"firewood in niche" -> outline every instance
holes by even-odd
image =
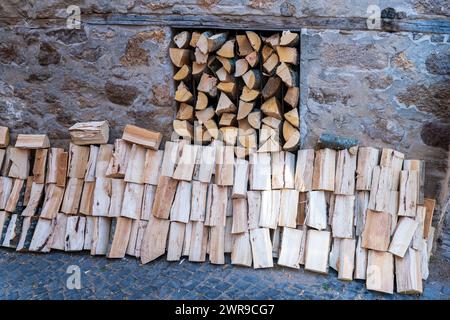
[[[235,79],[231,74],[226,71],[224,67],[220,67],[215,73],[220,82],[231,82],[235,81]]]
[[[261,47],[262,42],[261,39],[258,34],[252,31],[246,31],[246,34],[249,42],[252,47],[255,51],[259,51]]]
[[[230,59],[216,55],[216,59],[220,62],[225,70],[226,71],[230,74],[233,74],[235,71],[235,65],[236,63],[234,59]]]
[[[229,126],[230,127],[223,127],[218,130],[221,132],[223,140],[227,145],[231,145],[232,146],[236,145],[236,141],[238,133],[238,128]]]
[[[194,31],[191,36],[190,43],[189,41],[189,46],[195,48],[198,41],[201,35],[201,33]]]
[[[230,126],[235,126],[237,121],[236,120],[236,115],[232,113],[222,113],[222,114],[219,121],[219,127]]]
[[[287,63],[281,62],[281,64],[277,67],[276,72],[276,73],[288,87],[297,87],[298,85],[298,74],[291,69]]]
[[[217,139],[219,136],[219,131],[216,123],[214,119],[210,119],[204,123],[205,128],[212,138]]]
[[[205,64],[207,63],[200,64],[202,63],[196,63],[198,62],[194,61],[192,63],[192,74],[195,79],[197,79],[205,70],[207,65]]]
[[[201,51],[197,46],[194,53],[195,58],[195,62],[197,62],[199,64],[206,64],[208,60],[209,55],[202,52]]]
[[[297,109],[295,108],[284,114],[284,118],[293,126],[296,128],[300,127],[299,126],[299,114]]]
[[[275,33],[268,37],[262,37],[263,42],[269,45],[274,48],[279,45],[280,45],[280,35],[279,33]]]
[[[193,98],[193,96],[188,87],[181,81],[177,88],[176,92],[175,93],[175,100],[179,102],[183,102],[187,103],[191,101]]]
[[[299,35],[298,33],[294,33],[290,31],[283,31],[280,40],[280,45],[283,46],[296,46],[298,43],[299,39]]]
[[[173,64],[177,67],[180,68],[184,65],[188,64],[190,61],[190,53],[191,53],[189,49],[171,48],[169,48],[169,55]]]
[[[173,39],[175,44],[177,45],[177,47],[181,49],[186,48],[188,47],[191,40],[191,36],[190,32],[186,31],[183,31],[175,35]]]
[[[295,108],[298,106],[300,90],[298,87],[289,87],[285,95],[284,100],[285,102],[293,108]]]
[[[210,31],[204,31],[199,37],[196,43],[196,48],[198,48],[200,52],[204,54],[208,54],[209,53],[208,46],[208,39],[214,34]]]
[[[240,77],[242,76],[248,71],[249,67],[248,61],[245,59],[240,59],[236,61],[235,67],[235,71],[234,76],[236,77]]]
[[[272,117],[282,120],[283,118],[282,114],[281,113],[281,105],[279,101],[276,97],[272,97],[261,105],[261,111],[265,114]]]
[[[250,66],[253,68],[254,67],[259,64],[259,56],[257,51],[253,51],[245,57],[245,58]]]
[[[281,120],[270,116],[268,116],[262,119],[262,123],[263,123],[268,126],[276,130],[280,130],[280,126],[282,122]]]
[[[246,35],[236,35],[236,41],[238,45],[238,51],[240,56],[245,56],[253,52],[253,48],[250,43]]]
[[[173,123],[173,128],[174,130],[179,136],[190,139],[193,139],[193,126],[188,121],[178,120],[174,120]]]
[[[225,58],[234,58],[234,52],[235,40],[233,39],[231,40],[226,41],[216,53],[217,55],[222,57]]]
[[[271,75],[276,72],[275,71],[280,62],[279,59],[278,55],[276,53],[272,53],[263,64],[263,68],[266,73],[270,75]]]
[[[258,90],[254,90],[249,88],[246,86],[244,86],[244,87],[241,94],[240,99],[246,102],[250,102],[255,100],[259,95],[260,92]]]
[[[283,150],[289,151],[293,151],[297,149],[300,143],[300,133],[298,130],[294,130],[296,131],[293,131],[291,136],[290,137],[285,143],[283,146]],[[285,123],[287,123],[286,121]]]
[[[261,125],[261,112],[258,110],[254,111],[249,113],[247,118],[250,125],[255,129],[260,129]]]
[[[215,111],[213,107],[209,107],[199,111],[196,111],[195,115],[197,119],[200,123],[204,123],[209,120],[213,118],[215,114]]]
[[[229,96],[234,98],[236,96],[237,88],[235,82],[221,82],[217,85],[217,89],[224,93],[228,94]]]
[[[253,110],[254,105],[255,104],[251,102],[247,102],[240,100],[239,103],[239,108],[237,116],[237,120],[241,120],[247,117],[252,110]]]
[[[173,77],[174,80],[179,81],[184,81],[188,80],[191,73],[191,68],[187,65],[183,65],[177,72]]]
[[[181,103],[178,110],[176,117],[179,120],[193,120],[194,116],[194,108],[190,105],[185,103]]]
[[[247,87],[251,89],[259,89],[259,88],[261,84],[262,76],[260,71],[256,69],[252,69],[248,71],[242,76],[242,78]]]

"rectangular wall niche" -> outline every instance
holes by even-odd
[[[300,36],[298,31],[264,31],[201,29],[203,30],[174,29],[170,53],[170,57],[174,66],[174,78],[176,85],[177,114],[173,124],[174,130],[177,134],[198,144],[208,144],[214,140],[220,139],[227,145],[236,146],[236,156],[244,157],[256,151],[262,152],[291,151],[297,150],[300,142],[299,121],[299,78]]]

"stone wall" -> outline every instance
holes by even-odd
[[[173,27],[203,27],[271,29],[295,29],[301,32],[301,119],[302,147],[312,147],[322,131],[344,135],[356,136],[363,145],[390,146],[406,153],[409,158],[426,159],[426,195],[439,198],[437,221],[442,221],[449,201],[448,151],[450,131],[450,44],[449,2],[444,0],[365,1],[349,0],[328,1],[264,0],[187,0],[183,1],[165,0],[53,0],[43,1],[7,0],[0,2],[0,124],[10,126],[14,137],[18,132],[47,132],[54,145],[67,146],[68,137],[67,128],[75,122],[96,119],[110,120],[113,138],[119,137],[125,124],[130,123],[162,131],[166,139],[170,137],[172,119],[176,110],[173,101],[174,84],[171,79],[173,69],[167,54]],[[368,4],[378,4],[383,11],[382,31],[367,30],[366,13]],[[67,14],[66,7],[73,4],[81,6],[82,30],[68,30],[65,26]]]

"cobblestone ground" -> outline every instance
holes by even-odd
[[[164,256],[147,265],[140,265],[135,258],[127,258],[119,260],[109,260],[103,257],[92,257],[87,252],[75,253],[54,252],[47,254],[16,253],[12,250],[2,248],[0,252],[0,299],[450,299],[450,288],[448,252],[440,251],[433,257],[430,267],[430,276],[424,285],[424,292],[423,296],[387,295],[367,291],[363,282],[359,281],[345,282],[337,280],[336,274],[333,270],[327,275],[319,275],[301,270],[294,270],[278,267],[272,269],[256,270],[230,265],[228,256],[226,265],[218,266],[207,263],[191,263],[186,260],[179,262],[166,262]],[[66,271],[70,265],[78,265],[81,269],[81,290],[68,290],[65,282],[69,276]]]

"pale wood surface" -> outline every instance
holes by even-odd
[[[267,228],[258,228],[250,230],[250,239],[251,243],[254,266],[255,269],[262,268],[268,268],[273,267],[272,248],[272,242],[271,244],[269,229]]]
[[[384,212],[378,212],[370,210],[367,210],[365,226],[361,236],[362,238],[362,246],[363,248],[381,251],[387,251],[389,246],[390,241],[391,227],[391,214]]]
[[[331,233],[327,231],[307,230],[307,235],[305,255],[305,270],[321,273],[325,274],[328,273],[328,259],[330,247],[331,237]]]
[[[299,258],[301,243],[302,242],[303,230],[296,229],[287,227],[282,228],[282,235],[281,246],[278,261],[277,263],[280,265],[292,268],[299,269],[300,267],[299,262]]]
[[[384,252],[372,250],[368,250],[368,258],[366,280],[366,286],[368,290],[372,290],[380,292],[392,294],[394,289],[394,259],[392,254],[388,252]]]

